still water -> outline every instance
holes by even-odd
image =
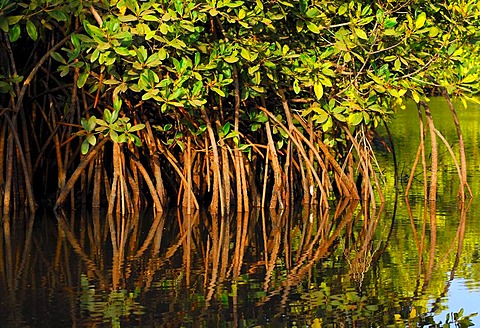
[[[36,218],[10,218],[10,229],[2,228],[0,254],[0,327],[388,327],[424,327],[445,322],[463,308],[463,316],[480,311],[480,201],[477,197],[463,206],[457,202],[458,180],[453,162],[444,147],[440,149],[439,193],[437,203],[424,203],[422,173],[418,171],[407,201],[403,196],[408,175],[413,164],[419,138],[417,113],[413,107],[400,113],[391,125],[400,171],[398,194],[395,188],[391,154],[379,149],[378,161],[383,170],[385,205],[378,203],[366,216],[357,203],[341,203],[327,211],[302,209],[283,213],[266,213],[258,211],[221,221],[211,218],[205,211],[188,215],[179,211],[155,217],[148,213],[133,218],[108,218],[100,213],[84,216],[72,213],[56,217],[47,213]],[[459,105],[459,114],[466,142],[470,186],[475,196],[480,192],[480,164],[477,147],[480,130],[480,108],[473,105],[464,111]],[[442,99],[433,99],[430,105],[440,131],[456,147],[455,129]],[[480,328],[479,316],[469,318]]]

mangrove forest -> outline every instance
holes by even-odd
[[[245,299],[245,304],[295,304],[295,300],[286,301],[296,287],[304,289],[298,299],[315,290],[319,304],[330,304],[333,289],[326,282],[304,283],[318,272],[328,276],[340,261],[351,269],[348,274],[358,289],[339,292],[339,300],[349,317],[331,317],[329,322],[357,322],[349,311],[362,305],[362,315],[384,313],[384,319],[375,316],[377,326],[396,323],[435,324],[425,311],[426,300],[420,297],[436,281],[435,274],[457,246],[457,257],[451,268],[452,278],[459,265],[468,209],[477,188],[468,158],[476,152],[475,137],[464,136],[462,113],[479,109],[480,31],[480,2],[473,0],[383,0],[379,1],[337,0],[0,0],[0,242],[0,280],[11,300],[17,300],[20,286],[60,286],[80,292],[80,313],[101,313],[111,326],[129,325],[125,318],[142,308],[139,304],[158,278],[177,289],[177,283],[195,292],[197,298],[179,299],[171,294],[166,297],[195,310],[197,302],[207,308],[238,298],[241,278],[261,270],[265,280],[256,287],[266,294]],[[389,303],[388,297],[364,298],[361,285],[370,285],[379,272],[371,269],[385,257],[390,243],[398,252],[417,253],[419,274],[413,299],[422,301],[425,308]],[[459,216],[440,243],[439,209],[447,194]],[[410,246],[397,244],[395,222],[398,207],[407,206],[403,216],[410,219],[412,231],[404,232]],[[178,310],[160,324],[153,319],[144,326],[195,326],[195,319],[179,319],[186,310]],[[470,325],[470,315],[457,312],[446,320],[461,327]],[[435,265],[436,248],[451,242],[443,260]],[[109,301],[92,306],[98,290],[106,291]],[[312,327],[322,327],[318,312],[306,321]],[[14,306],[12,322],[24,324],[20,310]],[[199,326],[228,326],[209,318]],[[167,265],[182,269],[175,279]],[[219,291],[221,281],[228,283],[229,293]],[[266,322],[246,320],[245,324],[270,325]],[[340,284],[344,273],[339,271],[335,283]],[[238,317],[226,320],[241,326]],[[34,256],[35,245],[45,247]],[[415,113],[402,121],[405,112]],[[69,260],[71,250],[78,258]],[[415,221],[416,212],[423,221]]]
[[[299,203],[328,207],[330,201],[346,198],[359,199],[368,204],[384,200],[372,142],[378,139],[394,155],[394,148],[388,135],[380,136],[376,133],[379,126],[388,127],[391,118],[411,98],[417,105],[424,138],[418,148],[418,160],[425,173],[426,198],[436,199],[437,143],[446,141],[436,128],[428,103],[429,95],[442,95],[450,103],[453,96],[467,105],[477,91],[478,21],[480,9],[476,1],[448,1],[441,3],[430,1],[381,2],[341,1],[139,1],[133,0],[89,1],[4,1],[0,2],[0,23],[2,43],[0,85],[1,98],[0,179],[3,215],[26,210],[33,213],[42,201],[56,208],[108,208],[109,213],[133,213],[144,206],[153,206],[155,211],[162,211],[172,206],[181,206],[192,210],[207,206],[212,214],[223,216],[233,210],[240,212],[259,206],[281,210]],[[458,157],[455,162],[461,183],[459,195],[463,200],[469,195],[464,147],[455,107],[451,103],[452,118],[459,130]]]

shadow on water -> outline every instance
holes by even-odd
[[[396,325],[405,326],[432,324],[435,313],[442,309],[442,300],[455,276],[462,255],[467,206],[458,208],[459,221],[455,236],[447,242],[438,243],[438,224],[435,203],[414,204],[414,211],[406,201],[409,223],[399,224],[396,219],[397,203],[391,208],[364,209],[356,202],[342,202],[328,212],[318,208],[289,210],[279,213],[260,210],[223,219],[201,212],[186,214],[179,210],[165,215],[110,216],[97,212],[88,217],[70,217],[62,214],[53,219],[47,216],[34,220],[28,217],[4,218],[2,239],[0,277],[2,300],[0,310],[1,326],[12,327],[46,326],[51,327],[80,326],[191,327],[308,326],[318,327],[338,324],[361,327]],[[415,247],[398,249],[397,230],[409,235]],[[409,258],[401,267],[394,262],[406,252]],[[447,279],[435,273],[444,271],[446,265],[450,274]]]

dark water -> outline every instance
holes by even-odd
[[[75,213],[57,217],[48,214],[35,218],[10,218],[2,227],[0,254],[0,327],[311,327],[413,327],[445,322],[450,314],[464,309],[464,315],[480,311],[480,204],[477,198],[463,206],[457,202],[458,179],[454,165],[445,148],[440,149],[439,194],[435,209],[423,200],[422,175],[419,170],[407,201],[403,198],[406,182],[402,177],[410,172],[418,145],[418,122],[414,107],[399,114],[392,125],[401,176],[398,195],[395,193],[393,167],[387,164],[392,155],[381,151],[377,159],[384,170],[381,176],[386,182],[383,192],[387,200],[383,207],[379,202],[366,217],[358,204],[344,203],[326,212],[302,209],[283,213],[263,213],[257,210],[247,216],[232,217],[223,222],[212,218],[205,212],[188,215],[177,211],[153,218],[149,212],[133,218],[109,218],[99,213],[85,217]],[[475,196],[480,192],[478,150],[480,108],[472,107],[459,111],[467,147],[470,185]],[[443,100],[433,99],[431,105],[438,128],[456,148],[455,132]],[[472,317],[474,323],[480,327],[480,318]],[[112,226],[116,240],[112,244]]]

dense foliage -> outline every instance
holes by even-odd
[[[436,136],[426,96],[433,93],[458,96],[466,103],[479,88],[477,66],[479,48],[477,44],[480,7],[476,1],[309,1],[305,0],[251,1],[181,1],[104,0],[100,1],[73,1],[53,0],[19,1],[1,0],[0,5],[0,27],[2,31],[1,71],[0,150],[0,185],[4,186],[3,202],[5,215],[22,198],[28,199],[32,211],[36,205],[34,193],[57,192],[54,202],[59,206],[79,187],[85,204],[90,198],[96,208],[104,198],[110,212],[133,212],[143,200],[152,201],[159,210],[169,202],[192,208],[210,204],[212,212],[225,214],[233,204],[239,211],[255,205],[277,207],[289,206],[301,197],[305,203],[320,202],[326,206],[329,199],[344,196],[373,201],[376,192],[381,195],[372,142],[377,127],[384,123],[411,98],[425,111],[433,140]],[[43,190],[33,190],[34,181],[42,182]],[[458,174],[467,179],[463,163]]]

